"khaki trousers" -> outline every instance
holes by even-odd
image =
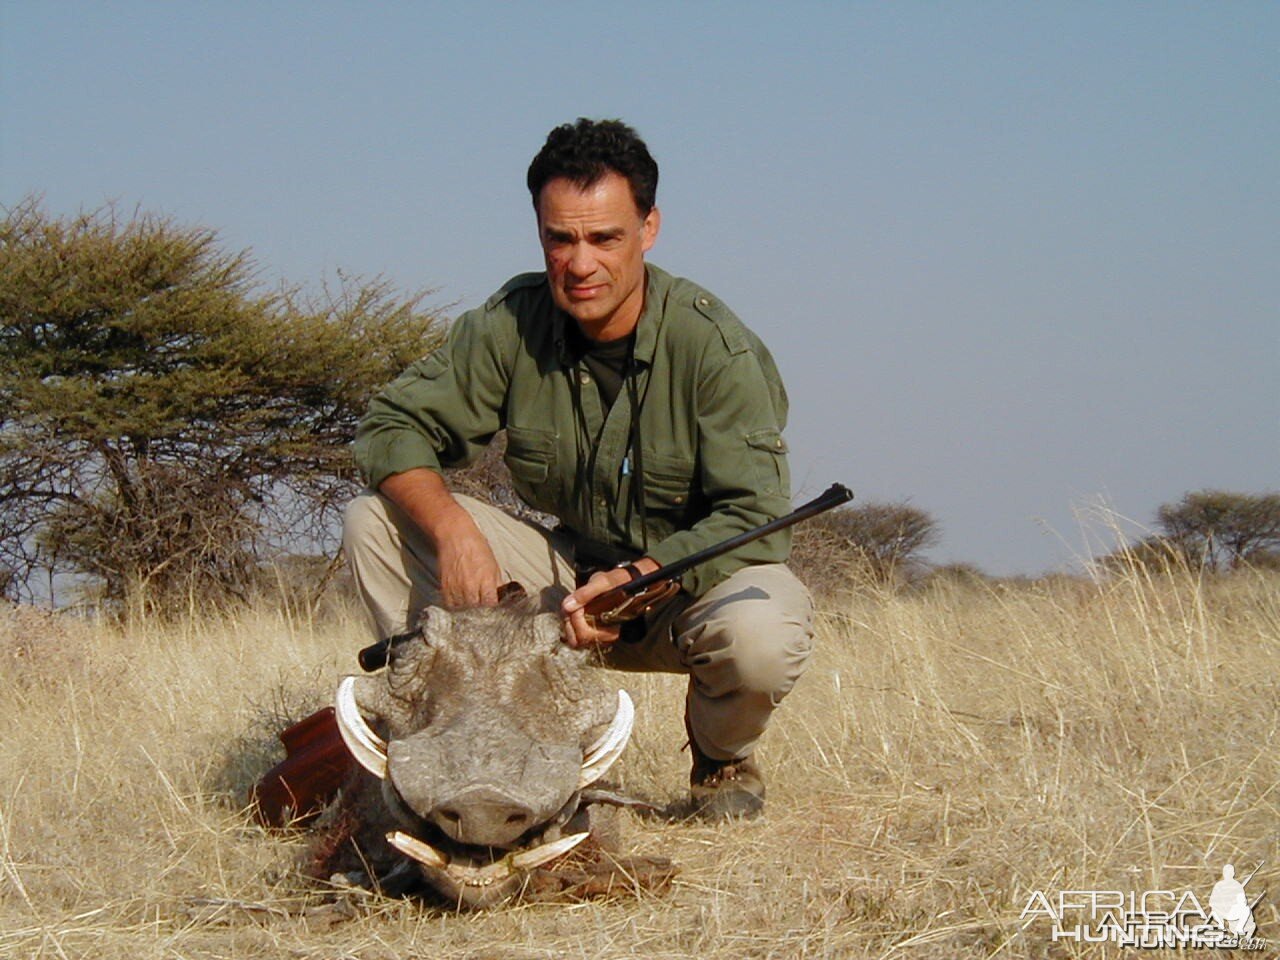
[[[747,566],[696,599],[669,603],[639,642],[619,642],[604,652],[606,664],[617,669],[683,673],[690,677],[686,705],[692,733],[703,754],[722,761],[751,755],[772,713],[803,672],[813,647],[813,605],[807,590],[784,564]],[[378,639],[407,631],[422,609],[437,600],[439,583],[434,549],[426,536],[402,511],[380,494],[366,491],[348,506],[344,526],[344,547]],[[505,579],[518,581],[549,610],[554,610],[576,582],[568,539],[461,494],[455,498],[469,512],[492,547]]]

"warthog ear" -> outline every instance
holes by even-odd
[[[449,612],[439,607],[429,606],[422,611],[418,623],[418,628],[428,644],[442,639],[451,633],[453,626],[453,619]]]
[[[539,648],[550,648],[553,652],[560,647],[562,638],[560,618],[556,614],[548,613],[539,613],[533,619],[532,628],[534,633],[536,644]]]
[[[452,618],[448,612],[436,607],[427,607],[419,617],[416,629],[408,638],[392,647],[386,680],[392,695],[405,700],[413,700],[435,659],[442,642],[452,631]]]

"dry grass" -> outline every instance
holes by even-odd
[[[1248,889],[1269,891],[1256,913],[1260,935],[1280,943],[1280,579],[1250,574],[1202,583],[1190,577],[1153,580],[1136,571],[1104,585],[1064,581],[1009,587],[942,584],[912,595],[863,593],[822,617],[820,654],[774,724],[761,759],[770,774],[770,812],[758,823],[728,828],[628,821],[632,849],[671,857],[684,868],[671,893],[568,906],[527,905],[485,914],[452,915],[407,902],[370,899],[343,922],[315,909],[325,896],[295,872],[301,839],[267,834],[249,823],[235,798],[274,758],[274,732],[324,699],[364,638],[352,617],[296,618],[272,610],[167,628],[17,620],[0,613],[0,956],[125,958],[666,957],[1022,957],[1115,955],[1115,951],[1050,943],[1047,928],[1019,923],[1019,914],[1031,889],[1208,889],[1227,861],[1245,870],[1267,861]],[[686,768],[677,678],[626,676],[642,718],[620,774],[628,789],[660,802],[679,797]]]

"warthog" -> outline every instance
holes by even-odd
[[[536,869],[575,847],[591,833],[591,804],[622,800],[594,786],[621,754],[629,738],[635,713],[628,695],[590,664],[593,654],[565,647],[555,615],[507,607],[451,612],[428,607],[416,632],[392,645],[387,668],[375,675],[347,677],[339,686],[335,711],[343,739],[367,774],[344,806],[349,828],[342,841],[375,879],[416,873],[448,900],[471,908],[494,905],[522,890]]]

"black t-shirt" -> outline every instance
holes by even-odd
[[[610,409],[623,387],[634,344],[634,332],[627,337],[607,342],[597,342],[585,336],[576,323],[567,323],[566,328],[566,340],[571,356],[578,362],[584,365],[596,383],[605,411]]]

